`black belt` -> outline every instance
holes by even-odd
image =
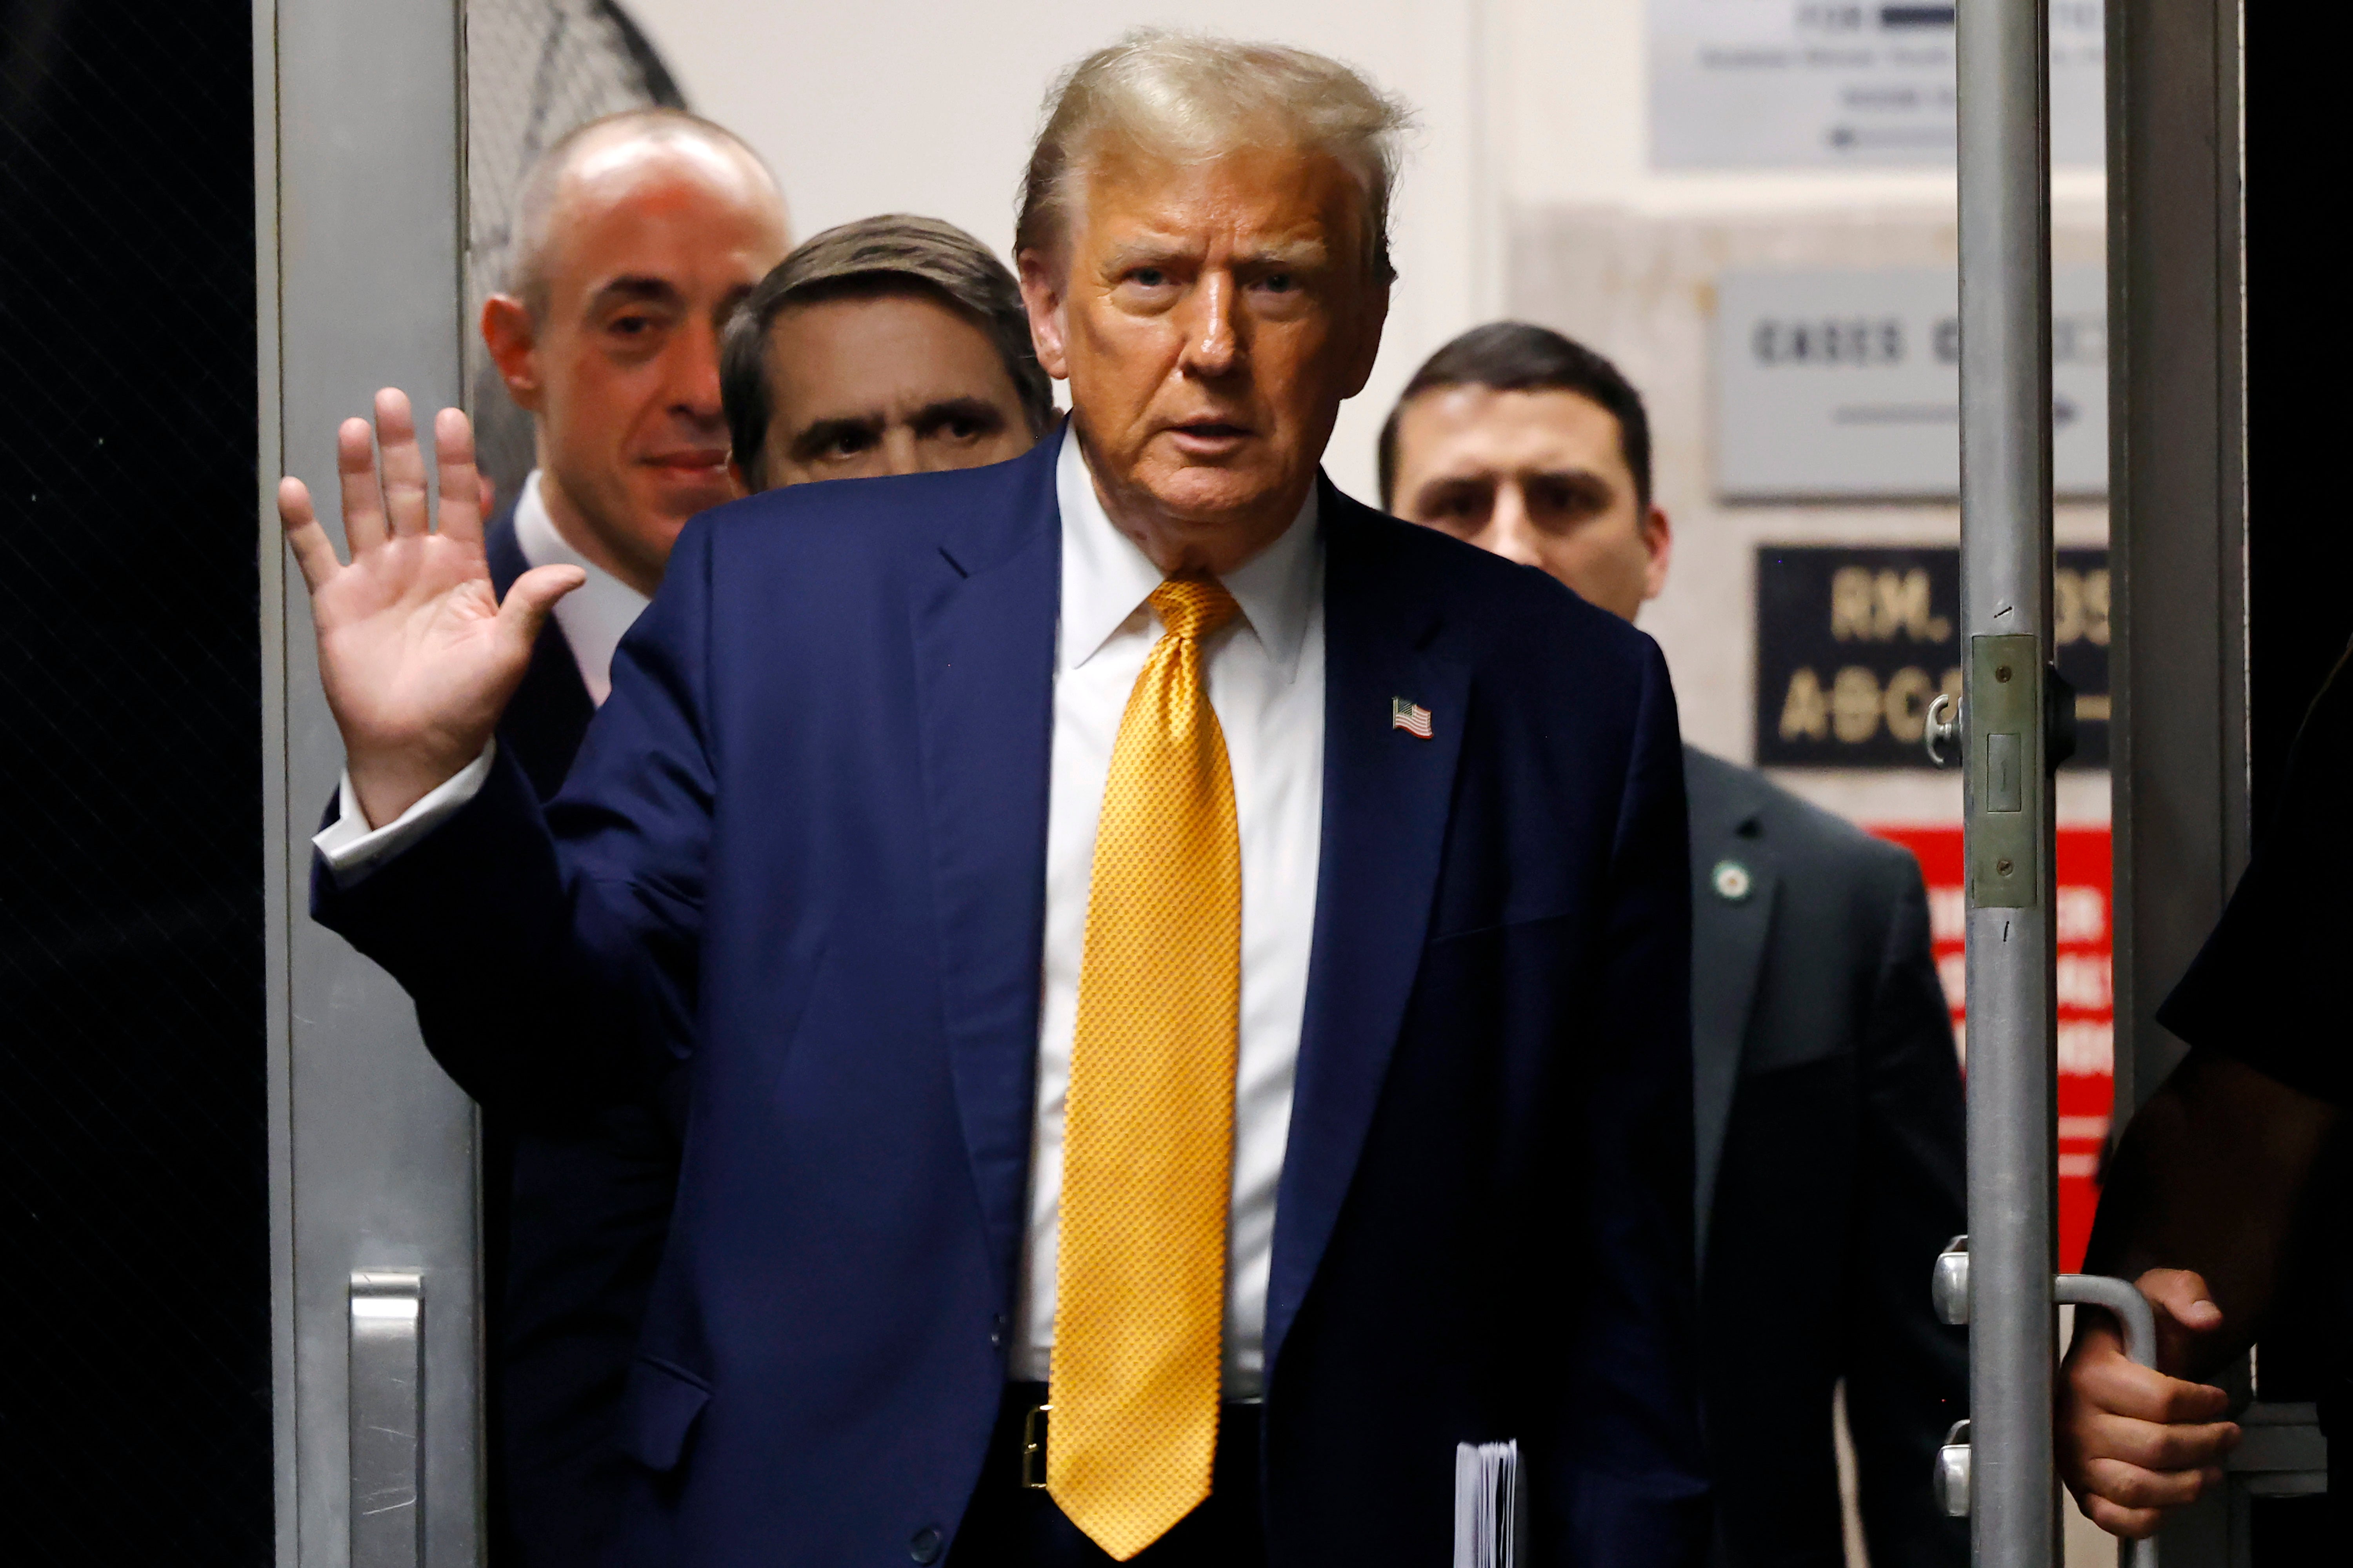
[[[1037,1383],[1009,1382],[1006,1386],[1000,1422],[1018,1415],[1019,1426],[1018,1483],[1023,1489],[1041,1491],[1047,1489],[1047,1461],[1050,1442],[1050,1420],[1052,1410],[1048,1384]],[[1257,1421],[1261,1408],[1259,1401],[1221,1402],[1219,1412],[1219,1429],[1222,1434],[1236,1421]]]

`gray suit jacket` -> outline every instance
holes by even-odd
[[[1928,1486],[1934,1449],[1967,1404],[1967,1335],[1935,1321],[1927,1291],[1934,1256],[1964,1225],[1962,1094],[1947,1009],[1935,970],[1922,878],[1912,856],[1778,788],[1760,774],[1686,747],[1694,918],[1694,1131],[1708,1426],[1719,1518],[1718,1563],[1836,1565],[1843,1560],[1831,1433],[1833,1387],[1843,1378],[1857,1455],[1862,1510],[1873,1568],[1966,1563],[1968,1528],[1936,1513]]]

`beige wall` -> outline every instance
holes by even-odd
[[[1298,43],[1350,59],[1417,105],[1421,116],[1397,218],[1401,279],[1374,383],[1345,412],[1327,462],[1336,480],[1360,497],[1374,493],[1374,437],[1396,390],[1427,353],[1460,330],[1508,310],[1561,327],[1619,359],[1651,400],[1659,433],[1660,488],[1681,530],[1673,582],[1642,622],[1669,650],[1693,739],[1737,760],[1749,755],[1750,563],[1757,542],[1905,542],[1956,537],[1950,506],[1724,507],[1708,491],[1706,330],[1715,276],[1728,267],[1915,265],[1951,260],[1954,181],[1948,172],[1662,174],[1648,169],[1643,16],[1640,0],[1203,0],[1176,13],[1140,4],[1034,0],[1016,16],[917,0],[871,0],[861,6],[781,6],[754,0],[635,0],[631,7],[697,107],[744,133],[778,170],[802,235],[877,211],[906,210],[949,217],[1001,249],[1009,245],[1016,184],[1042,98],[1058,69],[1130,26],[1162,21]],[[1825,805],[1872,820],[1938,820],[1957,815],[1957,784],[1948,776],[1804,773],[1788,780]],[[2096,171],[2061,171],[2062,259],[2097,260],[2102,182]],[[2075,820],[2105,818],[2105,780],[2070,774],[2062,809]],[[2062,539],[2094,543],[2105,535],[2099,508],[2063,510]]]
[[[1198,0],[1181,9],[1037,0],[1011,11],[904,0],[841,6],[779,6],[771,0],[626,0],[699,109],[743,132],[779,172],[801,235],[877,211],[914,210],[955,221],[1002,250],[1010,241],[1015,187],[1042,96],[1057,69],[1132,26],[1164,21],[1314,47],[1357,64],[1417,104],[1422,118],[1398,214],[1398,287],[1383,355],[1369,391],[1345,412],[1327,464],[1344,489],[1373,496],[1373,439],[1396,390],[1425,355],[1459,331],[1507,311],[1556,325],[1616,358],[1646,394],[1657,429],[1659,490],[1678,528],[1672,582],[1641,621],[1668,651],[1691,738],[1736,760],[1750,755],[1754,549],[1760,543],[1920,542],[1957,538],[1953,506],[1728,506],[1712,495],[1707,346],[1715,278],[1729,268],[1940,265],[1954,258],[1954,180],[1948,172],[1661,174],[1649,169],[1641,0]],[[1957,821],[1955,775],[1799,772],[1783,779],[1820,803],[1866,822]],[[2061,263],[2098,261],[2104,182],[2096,170],[2065,170],[2054,176]],[[2073,822],[2106,820],[2105,775],[2063,776],[2061,815]],[[2105,537],[2104,509],[2076,505],[2059,513],[2061,542],[2094,544]],[[2113,1550],[2069,1508],[2069,1563],[2113,1562]]]
[[[629,0],[628,8],[673,68],[693,106],[743,133],[779,173],[800,236],[877,212],[909,211],[946,218],[1008,251],[1019,177],[1044,95],[1058,70],[1131,27],[1160,21],[1311,47],[1356,64],[1419,109],[1420,127],[1396,218],[1398,283],[1381,359],[1366,394],[1345,408],[1329,462],[1336,480],[1358,496],[1374,493],[1374,439],[1394,394],[1423,357],[1499,300],[1496,203],[1473,113],[1484,64],[1477,7],[1420,0],[1197,0],[1179,10],[1124,1],[1031,0],[1014,10],[913,0],[867,0],[857,5],[780,5],[760,0]]]

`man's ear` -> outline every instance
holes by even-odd
[[[1034,249],[1025,249],[1018,258],[1022,296],[1029,317],[1035,350],[1041,366],[1053,379],[1067,380],[1069,373],[1063,310],[1065,300],[1065,282],[1047,255]]]
[[[543,389],[536,361],[536,325],[527,307],[516,296],[501,293],[490,296],[483,307],[480,328],[486,346],[513,402],[533,414],[542,412]]]
[[[1672,531],[1669,517],[1663,509],[1654,503],[1650,508],[1641,529],[1649,557],[1645,574],[1643,597],[1646,602],[1660,595],[1667,580],[1672,547]]]
[[[1390,301],[1390,285],[1381,283],[1374,289],[1366,302],[1360,322],[1356,361],[1350,367],[1344,397],[1353,397],[1361,392],[1367,382],[1377,362]]]

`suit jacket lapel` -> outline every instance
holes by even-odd
[[[1433,606],[1414,598],[1388,563],[1385,537],[1397,527],[1344,497],[1325,481],[1320,503],[1325,539],[1326,703],[1323,826],[1315,926],[1288,1144],[1280,1187],[1266,1321],[1266,1362],[1271,1370],[1327,1245],[1376,1108],[1426,942],[1468,704],[1469,668],[1434,648],[1440,625]],[[1425,741],[1392,724],[1392,701],[1398,697],[1430,710],[1432,736]]]
[[[936,890],[946,1037],[962,1123],[1001,1294],[1009,1289],[1023,1230],[1039,1017],[1054,654],[1060,585],[1060,533],[1052,485],[1054,440],[1037,447],[1005,516],[956,533],[932,559],[916,563],[912,610],[923,770]]]
[[[1695,1232],[1699,1262],[1704,1264],[1710,1212],[1741,1064],[1742,1050],[1771,927],[1778,878],[1767,843],[1756,834],[1756,805],[1737,790],[1738,775],[1731,767],[1687,751],[1685,770],[1692,834],[1694,1100]],[[1729,868],[1746,876],[1742,884]]]

